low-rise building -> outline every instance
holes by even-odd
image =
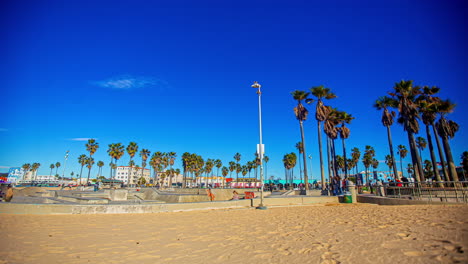
[[[126,166],[118,166],[116,170],[115,180],[122,180],[124,184],[129,185],[133,185],[137,184],[139,179],[142,177],[146,180],[146,183],[149,183],[150,179],[150,171],[147,167],[143,170],[139,167],[138,170],[134,167]]]

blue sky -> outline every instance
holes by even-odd
[[[0,32],[4,39],[0,44],[0,86],[3,102],[0,114],[0,171],[27,163],[40,162],[39,174],[49,174],[49,164],[59,161],[63,164],[65,151],[71,150],[66,173],[79,172],[78,155],[86,153],[83,139],[96,138],[100,146],[94,158],[108,164],[107,145],[118,141],[125,145],[132,141],[151,151],[175,151],[180,157],[183,152],[197,153],[205,158],[219,158],[227,165],[237,151],[242,154],[242,162],[253,159],[258,141],[257,95],[250,85],[257,80],[262,86],[264,143],[269,157],[268,175],[284,176],[282,155],[295,151],[295,143],[300,140],[299,126],[292,111],[295,103],[289,93],[294,90],[307,90],[313,86],[324,85],[331,88],[339,97],[327,103],[356,117],[350,126],[351,136],[347,142],[347,148],[358,147],[363,151],[365,145],[374,146],[381,169],[388,169],[383,161],[388,149],[386,130],[380,123],[381,113],[372,107],[374,100],[391,90],[395,82],[409,78],[419,85],[436,85],[442,88],[440,97],[452,99],[457,105],[456,111],[448,117],[460,124],[460,130],[451,142],[453,152],[458,164],[461,153],[468,149],[466,127],[468,123],[465,113],[468,109],[463,99],[467,94],[468,70],[466,5],[461,1],[153,1],[2,1],[0,8]],[[312,155],[313,178],[319,178],[319,171],[316,121],[313,116],[315,106],[309,106],[311,114],[305,124],[307,153]],[[392,126],[394,144],[409,145],[401,126]],[[118,163],[127,164],[129,159],[127,154]],[[429,159],[429,152],[425,150],[422,158]],[[180,158],[175,167],[181,167]]]

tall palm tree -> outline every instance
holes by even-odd
[[[462,159],[462,165],[464,172],[464,176],[468,171],[468,151],[464,151],[461,156],[460,158]],[[466,177],[465,175],[465,179],[466,181]]]
[[[437,114],[444,111],[443,107],[444,105],[439,97],[433,96],[441,90],[437,87],[433,87],[423,86],[423,93],[418,99],[418,104],[419,110],[422,114],[422,120],[425,125],[428,144],[431,157],[433,172],[439,187],[443,187],[442,180],[438,169],[438,165],[435,153],[434,152],[434,146],[432,140],[431,131],[430,127],[432,126],[434,133],[437,145],[442,166],[442,171],[446,180],[448,173],[445,167],[445,161],[442,150],[438,135],[434,123],[437,117]]]
[[[33,163],[31,167],[34,177],[34,180],[36,180],[37,176],[37,172],[38,168],[42,165],[39,163]]]
[[[24,173],[24,177],[27,175],[31,168],[31,164],[27,163],[26,163],[22,165],[23,173]],[[31,175],[31,179],[32,181],[32,177]]]
[[[232,161],[230,161],[229,164],[230,178],[232,178],[232,173],[236,168],[236,163]]]
[[[187,182],[187,174],[189,170],[189,165],[190,153],[186,152],[185,151],[182,155],[181,159],[182,159],[183,177],[183,179],[182,188],[186,188]]]
[[[366,185],[370,186],[369,185],[369,169],[374,163],[373,159],[374,161],[375,152],[374,148],[368,145],[366,147],[365,145],[365,150],[364,155],[362,161],[366,169]]]
[[[150,165],[152,166],[153,170],[153,184],[156,185],[158,184],[158,172],[159,174],[162,168],[161,164],[162,164],[163,153],[162,153],[158,151],[152,154],[150,161]],[[188,158],[187,161],[189,160]]]
[[[423,164],[424,164],[424,168],[425,176],[426,179],[432,179],[433,175],[433,170],[431,161],[427,160],[425,160]]]
[[[220,159],[216,159],[214,163],[215,163],[215,167],[217,168],[217,172],[216,176],[219,177],[219,170],[222,166],[223,165],[221,160]]]
[[[345,178],[348,178],[348,168],[346,150],[345,139],[348,139],[350,135],[350,129],[345,125],[350,123],[355,118],[351,115],[345,112],[340,112],[338,121],[341,123],[341,128],[339,129],[339,133],[340,137],[342,140],[343,154],[344,168]]]
[[[397,101],[387,96],[382,96],[374,103],[374,107],[378,110],[383,110],[381,120],[383,125],[386,127],[389,147],[390,152],[390,156],[392,160],[391,162],[395,179],[399,179],[399,177],[396,165],[392,139],[391,131],[390,127],[393,125],[396,114],[394,111],[389,111],[389,107],[397,107]]]
[[[149,156],[152,153],[147,149],[142,149],[139,154],[142,160],[142,164],[141,177],[144,177],[144,170],[147,164],[147,160]]]
[[[88,157],[86,163],[88,170],[88,174],[87,183],[91,182],[89,181],[90,177],[90,173],[91,169],[95,162],[93,157]]]
[[[81,181],[83,168],[87,163],[87,156],[84,154],[83,154],[78,157],[78,161],[81,166],[81,170],[80,172],[78,185],[81,185]]]
[[[269,161],[269,157],[265,155],[264,154],[265,169],[265,173],[266,177],[265,178],[269,177],[268,176],[267,171],[267,165]]]
[[[87,161],[94,164],[94,160],[92,157],[99,147],[99,145],[96,141],[95,139],[88,139],[88,141],[86,145],[86,149],[89,153],[89,161]],[[90,166],[88,163],[88,173],[87,182],[89,182],[90,174],[92,166],[92,164]]]
[[[130,157],[129,166],[130,166],[129,173],[129,182],[131,177],[133,182],[134,182],[132,173],[133,167],[135,164],[133,161],[133,165],[131,165],[134,157],[138,151],[138,144],[135,142],[130,142],[128,146],[126,148],[127,153]]]
[[[401,82],[395,84],[394,91],[389,93],[398,103],[398,108],[399,114],[398,123],[402,124],[404,129],[407,133],[414,170],[415,178],[418,183],[420,181],[423,174],[422,164],[421,159],[417,150],[414,134],[418,134],[419,130],[419,126],[418,119],[420,118],[416,101],[421,92],[420,87],[416,86],[413,86],[413,81],[406,81],[402,80]]]
[[[402,159],[404,159],[407,155],[408,151],[404,145],[398,145],[398,151],[397,153],[400,157],[400,161],[402,176],[403,174],[403,164]]]
[[[310,93],[303,91],[296,90],[291,93],[293,97],[293,99],[297,101],[297,106],[293,108],[296,118],[299,122],[300,126],[301,138],[301,145],[303,160],[303,164],[306,165],[306,151],[305,138],[304,133],[303,122],[307,120],[308,111],[302,103],[303,101],[312,102],[312,99],[308,98]],[[305,190],[309,190],[309,184],[307,170],[307,166],[304,166],[303,173],[303,177],[305,184]]]
[[[329,163],[329,175],[330,179],[333,177],[338,176],[338,173],[336,161],[336,157],[335,140],[337,139],[339,131],[338,127],[337,127],[340,122],[340,111],[335,108],[333,108],[326,106],[327,110],[328,109],[324,125],[324,131],[327,136],[327,155]]]
[[[351,149],[352,153],[351,154],[353,162],[356,164],[356,181],[357,183],[358,172],[359,174],[358,164],[361,154],[359,149],[357,147],[353,147],[355,148]]]
[[[113,159],[114,160],[113,164],[115,165],[115,169],[113,169],[114,173],[112,175],[112,167],[111,170],[112,179],[116,178],[115,177],[117,165],[118,160],[124,155],[124,150],[125,146],[120,143],[111,143],[113,144],[109,144],[108,154],[111,158],[111,164]]]
[[[321,122],[325,121],[328,114],[329,109],[323,104],[323,99],[331,99],[336,98],[335,94],[331,92],[330,88],[326,88],[323,86],[317,86],[310,89],[312,95],[313,95],[317,98],[316,113],[315,117],[317,121],[318,127],[317,125],[319,149],[320,161],[320,166],[322,186],[322,190],[326,190],[325,179],[323,161],[322,144],[321,129]]]
[[[98,161],[97,164],[98,168],[99,166],[98,174],[99,176],[97,177],[100,177],[102,173],[102,167],[104,166],[104,162],[102,161]]]
[[[55,167],[55,166],[56,165],[52,164],[48,167],[51,169],[50,174],[50,178],[52,176],[52,172]]]
[[[437,123],[436,122],[436,127],[442,140],[443,145],[444,149],[446,155],[449,168],[448,172],[452,181],[458,182],[459,180],[458,175],[456,171],[456,168],[452,153],[449,142],[448,140],[454,137],[460,126],[455,122],[451,120],[447,120],[443,114]]]
[[[393,167],[394,163],[393,165],[394,159],[390,156],[392,155],[386,155],[385,158],[385,162],[388,167],[389,167],[389,171],[391,171]]]
[[[238,182],[238,175],[240,171],[239,166],[240,166],[239,163],[241,159],[241,155],[240,153],[236,153],[233,158],[237,161],[236,176],[236,182]]]
[[[60,162],[56,162],[55,164],[56,172],[57,173],[55,173],[57,177],[59,177],[58,174],[58,169],[61,165],[61,163]]]
[[[422,157],[422,149],[423,151],[426,147],[427,146],[427,142],[425,138],[421,137],[417,137],[416,140],[416,145],[419,151],[420,157]]]
[[[296,164],[297,158],[296,154],[293,152],[290,153],[283,156],[283,164],[285,168],[286,173],[285,177],[286,179],[286,183],[288,183],[290,184],[290,188],[292,187],[294,175],[293,174],[293,170]]]
[[[225,187],[226,179],[226,177],[229,173],[229,169],[227,167],[223,166],[222,169],[222,174],[224,178],[223,185],[223,187]]]

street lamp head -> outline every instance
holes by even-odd
[[[257,88],[260,89],[261,87],[261,85],[257,82],[255,81],[251,87],[253,88]]]

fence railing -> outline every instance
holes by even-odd
[[[385,196],[391,198],[399,198],[425,201],[432,202],[468,203],[468,181],[456,182],[449,182],[446,181],[442,182],[429,182],[413,183],[415,182],[407,183],[388,183],[381,185],[376,185],[372,186],[373,191],[376,195]]]

